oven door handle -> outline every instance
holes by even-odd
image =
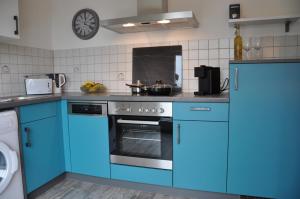
[[[153,125],[157,126],[159,125],[159,121],[147,121],[131,120],[127,120],[119,119],[118,118],[117,123],[122,124],[132,124],[147,125]]]

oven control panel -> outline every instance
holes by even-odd
[[[172,117],[172,102],[108,102],[108,111],[109,115],[123,115],[142,116],[157,116]]]

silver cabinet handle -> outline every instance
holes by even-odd
[[[177,124],[177,144],[180,144],[180,124]]]
[[[189,110],[194,111],[211,111],[211,108],[209,107],[193,107]]]
[[[238,68],[235,68],[234,83],[234,88],[237,92],[239,85],[238,83],[240,82],[238,82],[239,78],[239,72]]]
[[[159,121],[147,121],[131,120],[127,120],[119,119],[118,118],[117,123],[122,124],[131,124],[146,125],[154,125],[158,126],[159,125]]]
[[[32,145],[30,139],[30,128],[29,127],[25,127],[25,130],[24,128],[26,135],[26,141],[25,146],[27,147],[31,147]]]

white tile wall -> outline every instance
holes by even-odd
[[[202,65],[208,65],[221,68],[221,81],[228,77],[229,73],[229,60],[233,58],[233,38],[220,38],[207,40],[203,39],[199,40],[175,41],[159,43],[152,43],[136,44],[117,46],[109,46],[93,48],[78,49],[58,50],[54,52],[54,71],[66,73],[68,80],[66,91],[79,91],[80,84],[86,80],[98,81],[105,84],[110,92],[131,92],[124,84],[132,82],[132,48],[137,47],[157,46],[168,45],[182,45],[183,51],[183,90],[186,92],[192,92],[197,90],[197,80],[194,76],[194,67]],[[264,58],[282,58],[299,56],[299,35],[293,35],[289,36],[269,36],[261,38],[261,53]]]
[[[218,49],[219,47],[219,40],[217,39],[212,39],[214,40],[209,40],[209,49]]]
[[[124,91],[122,90],[130,91],[125,85],[125,83],[130,83],[132,78],[131,76],[132,56],[131,57],[132,49],[132,45],[127,46],[114,46],[91,48],[80,49],[58,50],[54,52],[54,71],[59,72],[66,73],[67,77],[67,84],[65,88],[66,91],[79,91],[79,87],[84,81],[88,80],[100,82],[105,84],[110,91]]]
[[[24,76],[28,75],[49,73],[53,73],[53,51],[49,50],[33,48],[11,45],[0,43],[0,90],[0,96],[2,97],[4,96],[21,95],[25,94]]]
[[[208,40],[199,40],[199,49],[208,49],[209,45],[208,44]]]
[[[183,51],[183,88],[184,92],[192,92],[197,90],[197,80],[194,76],[194,68],[203,65],[208,65],[221,68],[221,81],[228,77],[229,60],[233,58],[233,38],[222,38],[218,39],[208,39],[177,41],[170,41],[158,43],[150,43],[136,44],[75,49],[57,50],[54,51],[34,48],[25,47],[0,43],[0,96],[17,95],[25,94],[24,83],[24,75],[49,73],[54,72],[67,74],[67,82],[65,91],[79,91],[80,86],[84,81],[89,80],[104,83],[110,92],[130,92],[130,89],[125,86],[125,83],[131,83],[132,79],[132,48],[139,47],[173,45],[182,45]],[[263,58],[289,58],[300,57],[300,35],[286,35],[282,36],[270,36],[262,37],[261,42],[262,49],[261,52]]]
[[[274,37],[272,36],[265,36],[267,37],[262,37],[262,46],[267,47],[273,47],[274,45]]]
[[[208,50],[205,50],[199,49],[199,60],[207,60],[209,58],[209,54]]]
[[[226,49],[230,48],[230,39],[226,38],[221,39],[219,41],[219,45],[220,49]]]

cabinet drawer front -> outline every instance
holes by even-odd
[[[20,119],[21,123],[25,123],[42,119],[54,116],[56,116],[57,112],[57,102],[52,102],[48,103],[45,103],[30,105],[20,107]]]
[[[193,120],[212,121],[228,121],[228,103],[173,103],[173,118],[176,120]]]
[[[111,177],[112,179],[129,181],[134,182],[150,184],[165,186],[172,186],[172,172],[173,171],[148,168],[140,167],[129,166],[123,165],[111,164]]]

